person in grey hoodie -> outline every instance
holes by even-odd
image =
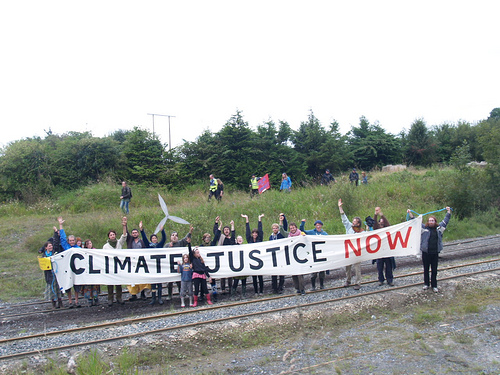
[[[446,207],[447,212],[444,219],[438,224],[436,217],[432,215],[429,216],[426,223],[422,223],[421,238],[421,247],[420,247],[424,272],[424,285],[423,289],[426,290],[431,286],[435,293],[439,292],[437,285],[437,279],[438,257],[443,248],[442,236],[451,217],[451,207]],[[410,210],[408,210],[410,218],[414,218]],[[429,267],[431,272],[430,279],[429,278]]]

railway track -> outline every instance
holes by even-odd
[[[355,292],[351,288],[333,287],[307,293],[315,296],[315,300],[303,303],[300,296],[292,295],[279,295],[270,297],[216,305],[194,309],[142,316],[97,324],[79,326],[61,330],[41,331],[30,335],[14,336],[0,339],[0,360],[18,358],[47,352],[66,350],[77,347],[94,345],[148,335],[152,335],[182,329],[246,318],[250,319],[257,316],[280,313],[300,308],[301,309],[313,307],[322,304],[341,303],[346,301],[370,296],[419,287],[423,284],[420,271],[395,276],[397,282],[396,286],[387,288],[373,287],[377,280],[366,281],[362,283],[368,291]],[[484,260],[458,264],[439,268],[440,275],[438,279],[440,283],[456,279],[489,273],[496,275],[500,274],[500,258],[493,258]],[[146,322],[153,322],[157,323],[153,328],[132,330],[120,330],[119,327],[140,326]],[[58,345],[58,338],[64,336],[70,343],[63,345]],[[96,330],[101,333],[99,338],[86,334]],[[480,270],[470,270],[479,266],[484,268]],[[200,315],[204,316],[200,321]],[[114,331],[120,331],[117,335]]]

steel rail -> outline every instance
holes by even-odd
[[[82,346],[91,345],[149,335],[175,330],[216,323],[237,319],[253,317],[261,315],[282,312],[299,308],[310,307],[327,303],[332,303],[362,297],[379,294],[420,286],[423,283],[420,282],[367,292],[358,293],[326,300],[317,301],[304,304],[300,304],[261,311],[230,316],[222,318],[190,323],[140,332],[124,335],[77,343],[42,349],[0,356],[0,360],[15,358],[73,348]],[[440,278],[440,281],[449,280],[486,273],[500,271],[500,267],[491,269],[483,270],[454,275]],[[213,309],[214,307],[210,307],[209,309]],[[222,307],[227,307],[227,304]],[[217,305],[215,308],[220,308]]]
[[[151,315],[135,318],[126,319],[115,322],[100,323],[95,325],[78,327],[73,329],[53,331],[14,338],[4,339],[0,339],[0,344],[6,342],[24,339],[40,337],[45,337],[56,334],[65,333],[97,328],[103,328],[110,326],[122,325],[126,323],[131,323],[156,319],[180,315],[210,309],[215,309],[227,307],[232,307],[265,301],[277,300],[283,298],[288,298],[296,294],[287,294],[257,299],[252,299],[245,301],[238,301],[236,302],[203,307],[195,310],[188,310],[178,311],[170,313]],[[494,258],[480,261],[439,268],[438,271],[443,271],[470,266],[496,262],[500,260],[500,258]],[[59,313],[68,309],[59,310],[51,310],[38,311],[25,313],[6,315],[1,316],[2,319],[6,318],[19,317],[43,313]],[[394,276],[394,279],[403,278],[423,274],[423,271],[416,271],[410,273]],[[344,286],[335,286],[328,288],[320,289],[313,291],[309,291],[306,293],[318,293],[331,290],[342,289]],[[379,280],[368,280],[360,283],[363,285],[374,283]]]

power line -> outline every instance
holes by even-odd
[[[151,115],[152,116],[153,128],[153,137],[155,133],[154,128],[154,117],[157,116],[168,117],[168,121],[169,139],[169,150],[171,150],[171,132],[170,119],[171,117],[175,117],[177,116],[161,114],[148,113],[147,115]]]

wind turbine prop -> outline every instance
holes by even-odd
[[[183,219],[178,217],[169,215],[167,206],[165,202],[162,197],[158,194],[160,205],[165,215],[165,216],[160,222],[153,233],[156,234],[160,231],[161,228],[166,222],[169,219],[175,222],[183,224],[190,224],[190,223]]]

